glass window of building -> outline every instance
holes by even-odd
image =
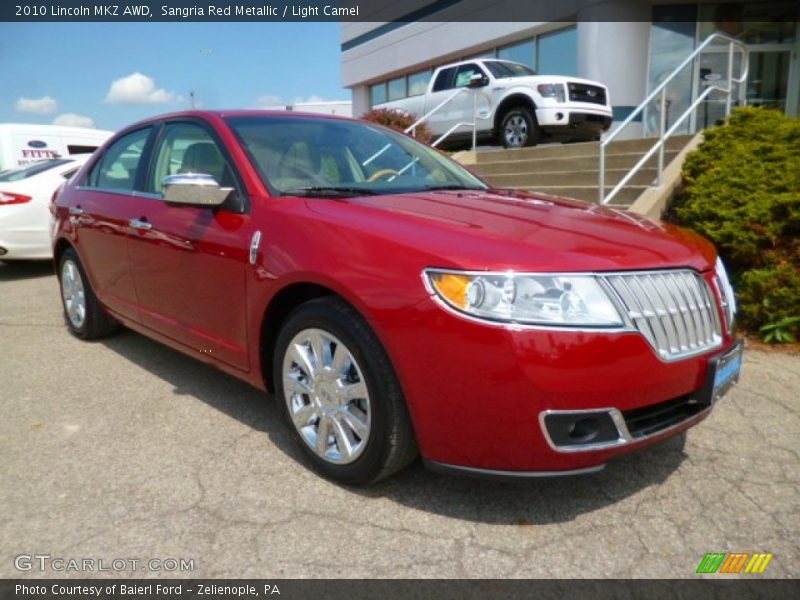
[[[383,103],[387,101],[386,90],[386,86],[384,82],[370,86],[370,102],[372,106]]]
[[[727,2],[711,4],[701,4],[699,21],[700,29],[699,36],[702,41],[714,31],[722,32],[742,40],[748,44],[778,44],[795,42],[797,15],[797,5],[795,1],[779,0],[768,2]]]
[[[497,58],[517,62],[535,69],[536,63],[536,47],[533,39],[529,39],[499,48],[497,54]]]
[[[406,91],[406,77],[400,77],[395,79],[388,81],[388,97],[389,101],[397,100],[405,98],[407,96]]]
[[[683,5],[681,6],[657,6],[653,8],[653,19],[651,28],[648,85],[648,93],[659,86],[694,49],[697,11],[696,5]],[[676,118],[682,114],[691,104],[693,68],[690,64],[666,88],[666,98],[665,124],[668,129]],[[645,135],[653,135],[660,130],[660,102],[658,98],[646,108],[644,120]],[[688,118],[680,132],[688,132],[690,125]]]
[[[538,37],[538,66],[536,70],[538,74],[547,75],[577,76],[578,69],[577,52],[577,30],[574,26]]]
[[[421,72],[415,73],[408,76],[408,95],[411,96],[421,95],[425,93],[432,73],[429,69]]]
[[[494,48],[491,48],[475,54],[467,56],[462,58],[462,60],[474,60],[481,59],[496,58],[496,52]]]

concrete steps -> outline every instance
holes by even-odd
[[[599,159],[599,142],[556,144],[512,150],[492,150],[478,153],[473,169],[496,187],[525,190],[575,198],[593,202],[598,201]],[[655,142],[654,138],[615,141],[606,148],[606,190],[610,191],[640,159]],[[650,186],[655,183],[658,156],[654,156],[645,165],[619,193],[613,200],[612,205],[629,206]],[[691,136],[676,136],[667,141],[665,153],[665,167],[693,137]]]

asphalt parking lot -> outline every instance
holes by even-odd
[[[429,473],[418,463],[389,481],[367,489],[347,489],[325,481],[304,468],[270,398],[240,382],[130,331],[90,344],[69,336],[62,320],[56,280],[47,264],[0,264],[0,403],[0,577],[82,576],[81,572],[17,571],[14,558],[22,554],[81,559],[192,559],[192,572],[123,571],[101,575],[205,577],[533,577],[692,577],[705,552],[773,552],[765,577],[800,577],[800,356],[748,350],[742,380],[707,419],[687,435],[615,461],[602,473],[586,477],[510,483],[455,478]]]

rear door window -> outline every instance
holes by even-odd
[[[146,145],[153,130],[151,126],[124,135],[111,145],[93,168],[84,185],[87,187],[124,192],[131,192],[137,189],[137,179],[141,169],[144,165],[142,161]]]
[[[453,78],[456,70],[455,66],[441,70],[438,74],[434,83],[432,90],[434,92],[450,89],[453,87]]]

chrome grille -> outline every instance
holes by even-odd
[[[630,321],[663,359],[669,360],[703,352],[721,344],[721,328],[718,311],[711,291],[705,280],[696,273],[688,270],[672,270],[641,273],[621,273],[608,275],[604,278],[616,293]]]
[[[603,87],[575,82],[568,82],[569,99],[573,101],[585,102],[606,105],[606,92]]]

